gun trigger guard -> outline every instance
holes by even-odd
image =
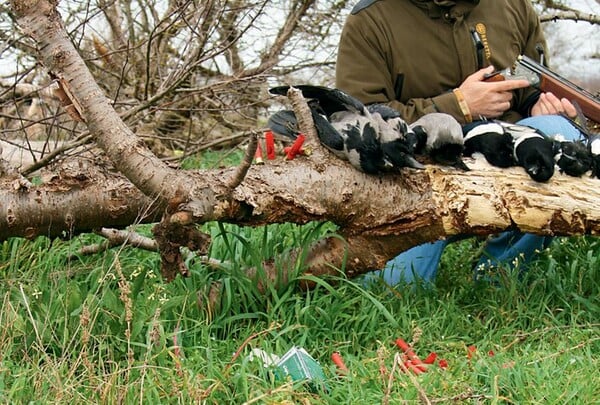
[[[504,74],[507,79],[514,80],[521,80],[523,79],[528,81],[531,86],[536,86],[540,84],[540,78],[538,74],[521,65],[517,63],[512,69],[510,68],[505,69]]]

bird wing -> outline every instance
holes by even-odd
[[[344,139],[335,127],[324,117],[313,110],[311,110],[313,121],[319,138],[322,143],[331,150],[335,152],[343,151],[344,147]],[[298,134],[300,133],[296,116],[292,110],[282,110],[272,114],[268,120],[267,127],[277,134],[285,136],[293,139],[297,138]]]
[[[386,121],[397,118],[401,118],[400,112],[393,108],[385,104],[377,103],[373,103],[375,104],[370,104],[366,107],[368,111],[372,114],[378,113]]]
[[[281,110],[271,115],[268,120],[267,125],[274,133],[288,137],[294,139],[297,137],[299,132],[297,120],[293,111],[289,110]]]
[[[366,110],[364,104],[357,99],[346,93],[338,89],[321,86],[307,85],[297,85],[292,86],[300,90],[305,98],[314,99],[318,100],[320,106],[328,117],[337,112],[342,111],[351,111],[357,113],[364,114]],[[269,89],[270,94],[283,95],[287,95],[290,86],[278,86]]]

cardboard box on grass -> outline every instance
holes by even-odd
[[[318,390],[327,390],[327,387],[325,383],[325,376],[319,363],[313,358],[302,348],[293,347],[285,354],[284,354],[276,364],[283,377],[288,376],[294,381],[307,380],[309,381],[312,388]]]

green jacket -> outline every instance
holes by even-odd
[[[336,86],[366,103],[384,102],[397,109],[407,121],[412,122],[424,114],[437,111],[449,113],[464,124],[464,118],[452,89],[460,85],[466,77],[491,63],[497,69],[507,68],[521,53],[540,60],[540,49],[547,57],[546,44],[539,19],[529,0],[360,0],[347,19],[340,39],[336,70]],[[527,114],[538,94],[533,88],[515,91],[512,108],[500,119],[513,122]],[[486,31],[479,36],[488,47],[478,54],[472,31],[482,22]]]

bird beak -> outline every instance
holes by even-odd
[[[462,159],[460,159],[456,162],[455,167],[464,171],[470,171],[470,168],[466,165]]]
[[[424,165],[417,161],[414,157],[407,155],[405,155],[405,165],[406,167],[410,167],[416,169],[424,169],[425,167]]]

